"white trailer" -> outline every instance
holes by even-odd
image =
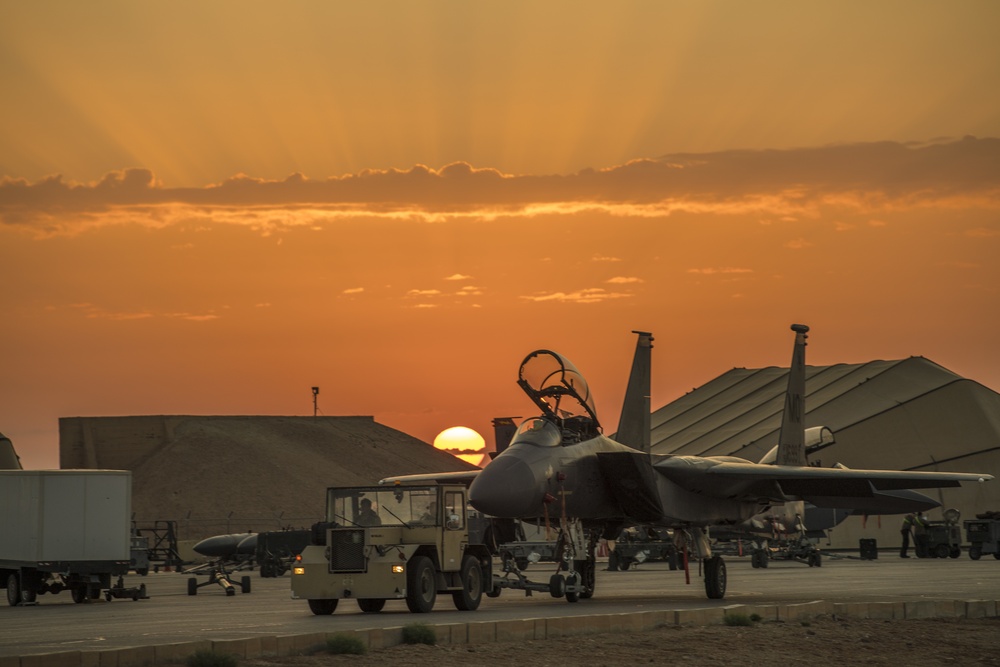
[[[130,568],[131,472],[111,470],[0,470],[0,586],[6,587],[8,603],[13,606],[35,603],[37,595],[69,590],[75,603],[99,598],[103,590],[108,601],[113,597],[146,598],[144,587],[125,589],[121,581]],[[118,576],[117,585],[112,585],[113,576]]]

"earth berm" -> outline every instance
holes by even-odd
[[[546,667],[568,665],[592,667],[675,663],[689,666],[780,665],[784,667],[799,665],[889,665],[902,667],[956,665],[1000,665],[1000,618],[972,619],[865,620],[824,616],[807,621],[755,623],[749,626],[718,625],[703,627],[670,626],[647,632],[627,634],[602,634],[555,639],[468,645],[402,645],[358,655],[333,655],[323,652],[293,657],[252,659],[240,662],[241,667],[324,667],[332,665],[351,665],[355,667],[455,667],[479,664],[483,667],[515,666]]]

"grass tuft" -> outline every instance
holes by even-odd
[[[197,651],[186,659],[186,663],[188,667],[236,667],[238,663],[238,659],[236,655],[225,653],[217,653],[211,650],[202,649]]]
[[[724,616],[724,623],[728,626],[752,626],[753,622],[750,616],[740,613],[726,613]]]
[[[436,635],[432,627],[419,623],[414,623],[403,627],[402,632],[403,642],[407,644],[417,644],[436,645]]]
[[[329,653],[340,655],[346,654],[355,655],[363,655],[367,652],[367,647],[358,637],[344,634],[339,634],[328,638],[326,644],[326,648]]]

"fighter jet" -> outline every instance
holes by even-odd
[[[542,413],[521,423],[509,446],[471,480],[469,502],[476,510],[493,517],[539,521],[560,526],[567,537],[584,531],[590,539],[585,556],[573,552],[567,558],[567,591],[582,580],[581,598],[593,595],[594,545],[598,537],[614,539],[625,525],[639,524],[670,528],[702,561],[705,590],[709,599],[723,599],[728,584],[724,559],[712,553],[705,529],[714,525],[733,526],[776,504],[802,500],[824,507],[874,507],[897,500],[896,490],[958,486],[963,482],[984,481],[993,477],[981,474],[808,467],[804,453],[804,382],[807,325],[792,326],[795,336],[784,417],[774,464],[763,464],[732,456],[666,456],[649,453],[650,361],[653,335],[640,331],[619,429],[615,440],[603,435],[589,387],[581,372],[564,356],[547,349],[531,352],[520,365],[518,384]],[[401,476],[383,482],[413,479]]]

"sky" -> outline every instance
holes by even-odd
[[[589,381],[605,433],[615,431],[637,329],[654,333],[652,407],[660,407],[733,367],[788,366],[795,321],[811,326],[808,364],[823,365],[920,356],[1000,391],[1000,39],[1000,5],[993,1],[669,1],[346,2],[335,0],[0,2],[0,358],[0,431],[12,440],[25,468],[57,468],[59,417],[167,414],[312,415],[314,385],[320,415],[365,415],[429,442],[450,426],[472,427],[492,446],[492,418],[532,416],[534,408],[516,385],[519,364],[533,349],[554,349],[571,359]]]

